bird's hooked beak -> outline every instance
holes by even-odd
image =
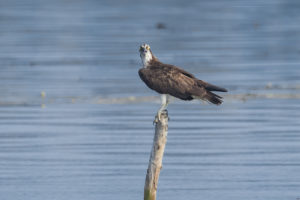
[[[146,49],[142,48],[140,48],[139,53],[140,51],[140,55],[141,57],[146,55],[147,51]]]
[[[140,53],[146,53],[148,51],[146,49],[141,46],[139,50]]]
[[[152,51],[151,52],[150,47],[148,44],[144,44],[140,46],[139,50],[141,59],[142,59],[143,65],[145,68],[153,58]]]
[[[146,44],[142,44],[144,45],[141,45],[139,49],[140,55],[144,55],[148,53],[150,50],[150,46]]]

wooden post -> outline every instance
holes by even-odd
[[[160,171],[162,167],[162,160],[166,143],[167,139],[168,127],[168,115],[166,109],[161,115],[161,119],[156,122],[155,128],[155,132],[152,149],[148,166],[145,183],[144,190],[144,200],[156,200],[156,195],[158,182]]]

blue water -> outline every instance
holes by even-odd
[[[239,0],[195,1],[97,1],[30,1],[0,0],[0,178],[0,200],[57,200],[142,199],[145,176],[152,144],[154,126],[152,122],[159,105],[159,97],[144,85],[136,73],[141,66],[138,50],[140,43],[149,43],[153,52],[161,61],[181,66],[201,79],[228,88],[230,92],[224,95],[224,102],[220,107],[196,102],[185,102],[174,100],[169,107],[169,133],[158,188],[158,199],[258,200],[295,200],[300,197],[300,36],[300,2],[296,0],[248,1]],[[159,30],[158,24],[164,25]]]

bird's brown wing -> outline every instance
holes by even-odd
[[[191,78],[195,78],[196,77],[192,74],[178,67],[171,65],[165,65],[170,68],[171,68],[175,71],[177,71],[177,72],[182,74],[186,76]]]
[[[197,84],[200,86],[202,86],[209,91],[217,91],[222,92],[226,92],[228,91],[224,88],[208,83],[204,81],[200,80],[197,79]]]
[[[176,71],[183,74],[184,75],[191,78],[195,79],[195,80],[197,83],[199,87],[203,87],[209,91],[217,91],[222,92],[226,92],[228,91],[224,88],[214,85],[198,79],[192,74],[178,67],[171,65],[165,65],[165,67],[171,68]]]
[[[175,66],[160,63],[156,63],[156,64],[149,67],[145,68],[139,70],[139,74],[141,78],[146,84],[150,88],[162,94],[168,94],[183,100],[191,100],[195,98],[205,100],[218,105],[222,103],[221,97],[211,92],[212,91],[227,91],[227,90],[205,82],[197,79],[191,74]]]
[[[144,68],[139,70],[139,75],[141,79],[145,82],[148,87],[162,94],[169,94],[175,97],[179,98],[183,100],[192,100],[193,98],[191,95],[190,91],[192,91],[194,86],[196,88],[196,84],[194,79],[182,73],[178,70],[175,68],[154,67],[150,68]]]

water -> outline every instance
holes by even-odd
[[[208,105],[197,102],[183,102],[174,100],[169,107],[169,134],[158,189],[158,199],[220,199],[224,200],[255,199],[295,200],[300,197],[300,108],[299,104],[300,94],[300,3],[296,0],[244,1],[240,0],[218,1],[107,1],[7,1],[1,0],[0,6],[0,199],[10,200],[33,199],[57,200],[142,199],[144,182],[153,136],[153,120],[160,99],[139,80],[137,72],[140,67],[138,48],[141,43],[145,42],[150,44],[154,53],[161,61],[181,66],[202,79],[229,89],[221,106]],[[159,23],[163,24],[162,29],[157,28]]]

